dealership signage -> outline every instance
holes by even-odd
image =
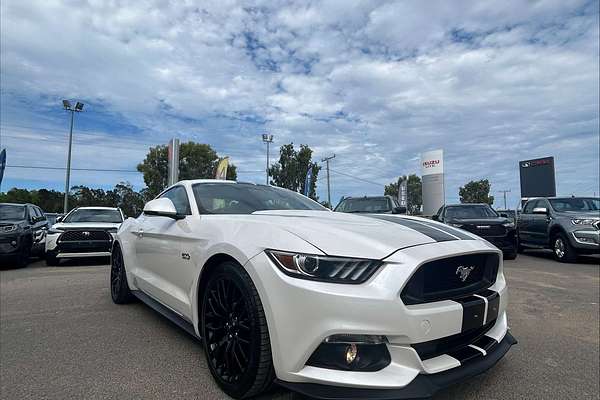
[[[400,177],[398,183],[398,202],[400,207],[408,208],[408,197],[407,182],[407,178],[405,177]]]
[[[521,198],[538,197],[551,197],[556,195],[555,171],[554,164],[554,157],[545,157],[536,159],[519,161],[520,176]]]
[[[444,173],[443,150],[440,149],[423,153],[421,156],[422,193],[423,207],[423,215],[434,215],[437,211],[444,203]]]

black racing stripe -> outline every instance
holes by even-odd
[[[455,300],[460,303],[463,309],[463,314],[462,327],[461,331],[464,332],[474,329],[479,328],[484,325],[485,302],[482,298],[474,296],[470,296],[465,298]]]
[[[432,228],[429,226],[416,221],[411,220],[398,217],[393,217],[382,215],[374,215],[371,217],[394,223],[399,224],[414,230],[435,240],[439,242],[458,240],[456,236],[453,236],[437,229]]]
[[[469,361],[478,357],[483,356],[483,353],[471,347],[466,346],[458,350],[447,353],[450,356],[458,360],[462,365]]]
[[[443,231],[447,233],[458,237],[463,240],[475,240],[470,236],[462,232],[458,229],[442,224],[438,224],[428,221],[419,221],[419,223],[430,226]]]
[[[494,339],[488,336],[484,335],[483,336],[473,343],[473,345],[478,347],[484,350],[489,353],[494,346],[498,344],[498,342]]]

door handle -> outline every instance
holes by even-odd
[[[143,233],[144,233],[143,229],[139,229],[138,234],[138,236],[140,239],[143,238]]]

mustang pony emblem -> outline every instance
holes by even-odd
[[[474,266],[470,266],[466,267],[464,266],[459,266],[454,274],[459,275],[459,279],[463,282],[465,282],[470,274],[475,268]]]

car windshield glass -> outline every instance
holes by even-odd
[[[596,211],[600,210],[600,199],[596,198],[563,198],[559,199],[549,199],[552,206],[556,211]]]
[[[193,185],[193,191],[200,213],[205,214],[250,214],[256,211],[265,210],[313,210],[326,211],[326,208],[302,195],[288,190],[264,185],[260,185],[237,183],[204,183]]]
[[[93,222],[116,223],[122,223],[122,218],[120,212],[117,210],[91,209],[79,209],[74,211],[66,218],[64,222],[74,223],[77,222]]]
[[[25,207],[20,205],[0,204],[0,220],[21,220],[25,218]]]
[[[446,210],[445,219],[462,219],[493,218],[498,217],[498,214],[492,209],[488,206],[484,205],[475,205],[471,206],[449,207]]]
[[[341,212],[352,213],[378,213],[387,212],[391,211],[390,203],[387,198],[383,197],[378,198],[367,198],[345,199],[336,207],[335,211]]]

